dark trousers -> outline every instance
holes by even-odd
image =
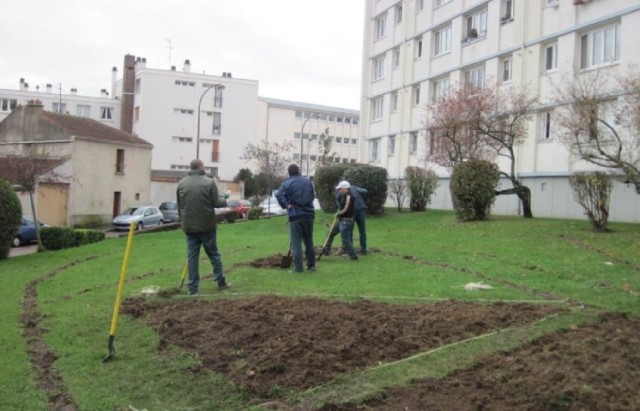
[[[199,257],[201,245],[204,248],[205,252],[209,258],[213,268],[214,280],[219,284],[225,281],[221,256],[217,248],[216,235],[216,231],[210,232],[186,233],[188,268],[188,288],[190,293],[197,293],[200,281],[199,268]]]
[[[313,231],[314,219],[298,219],[289,222],[291,247],[294,258],[294,268],[296,272],[303,272],[303,262],[302,245],[304,244],[307,263],[307,268],[311,268],[315,267],[315,253],[313,241]]]
[[[367,243],[365,222],[366,218],[366,210],[364,209],[355,212],[354,218],[354,222],[357,226],[359,232],[361,252],[366,253],[367,251]],[[334,238],[339,234],[341,229],[340,224],[335,224],[329,236],[325,249],[327,250],[331,249]],[[351,243],[353,243],[353,226],[351,232]]]

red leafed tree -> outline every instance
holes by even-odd
[[[470,86],[464,86],[452,89],[441,98],[429,111],[429,120],[427,130],[427,154],[426,159],[446,168],[451,169],[459,163],[472,158],[489,160],[493,158],[492,150],[473,127],[473,121],[476,115],[476,106],[484,101],[482,89]]]
[[[39,250],[44,250],[39,232],[38,219],[34,199],[34,195],[39,182],[53,180],[57,179],[57,175],[53,172],[54,168],[64,163],[65,159],[47,157],[45,154],[40,154],[36,153],[34,147],[29,146],[25,146],[22,155],[11,155],[0,158],[0,176],[15,185],[19,186],[25,191],[29,193],[30,202],[32,214],[35,222],[36,232],[36,237]]]

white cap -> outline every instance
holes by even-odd
[[[341,181],[336,187],[336,189],[349,188],[350,188],[350,183],[347,181]]]

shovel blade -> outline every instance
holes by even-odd
[[[293,260],[291,256],[283,256],[281,262],[281,268],[286,269],[286,268],[290,268],[292,264],[292,260]]]

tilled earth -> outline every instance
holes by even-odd
[[[272,398],[283,389],[305,389],[326,383],[341,373],[405,358],[414,354],[511,326],[527,324],[561,311],[560,307],[529,304],[484,304],[450,301],[419,305],[398,305],[361,301],[347,303],[313,298],[287,298],[272,296],[261,296],[250,299],[150,301],[141,298],[125,300],[123,312],[139,319],[156,330],[161,339],[159,350],[170,344],[193,353],[200,359],[203,366],[224,374],[257,397]],[[558,359],[546,358],[546,367],[553,366]],[[523,367],[528,363],[528,354],[520,360]],[[541,352],[547,352],[546,344],[539,342]],[[498,376],[503,374],[499,367],[493,367]],[[445,396],[457,396],[456,392],[447,392]],[[548,377],[540,376],[541,381],[546,381]],[[390,405],[381,405],[386,410]],[[420,406],[411,409],[426,409]]]
[[[640,318],[629,319],[620,314],[605,314],[600,317],[601,322],[547,335],[511,352],[498,354],[485,358],[472,368],[455,372],[443,379],[427,379],[414,383],[408,388],[394,388],[385,393],[382,398],[362,404],[348,406],[326,405],[322,411],[383,410],[400,410],[404,411],[427,410],[640,410],[640,393],[638,386],[640,379],[640,343],[638,333],[640,329]]]

